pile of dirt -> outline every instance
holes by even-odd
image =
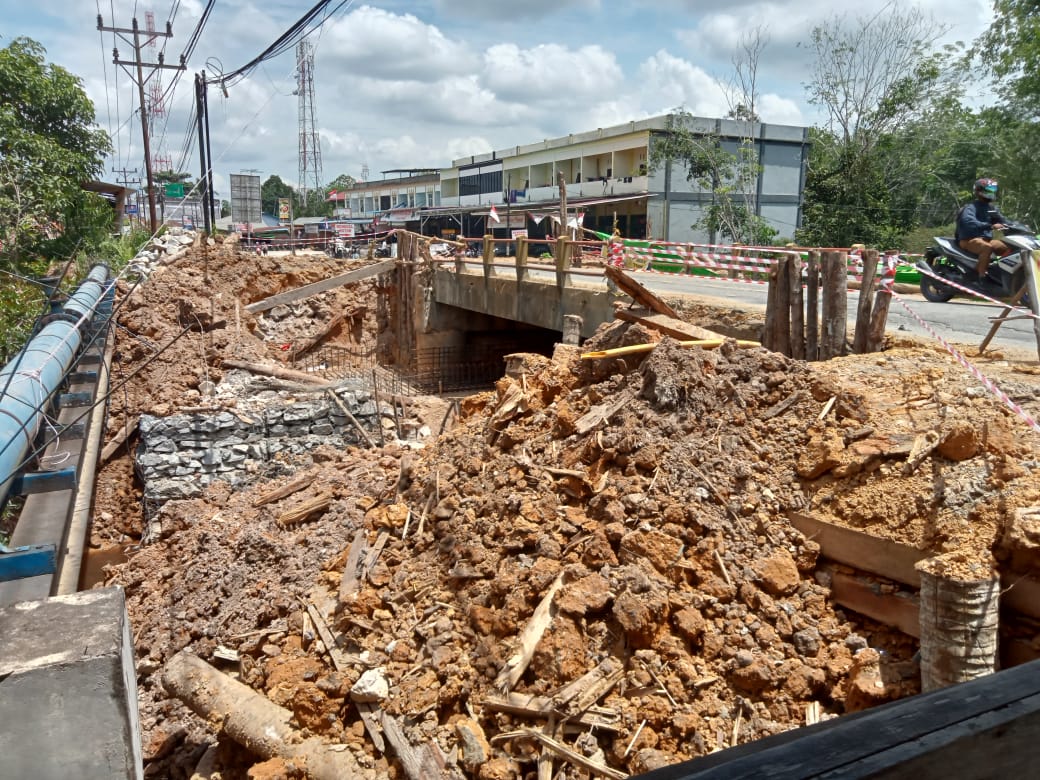
[[[834,606],[817,545],[787,522],[788,512],[802,512],[938,553],[959,552],[966,561],[991,557],[1012,511],[1040,498],[1034,447],[1017,419],[939,352],[918,346],[810,365],[729,341],[717,350],[685,349],[666,337],[651,353],[588,361],[574,348],[558,347],[555,356],[515,355],[494,390],[463,399],[455,426],[416,452],[393,442],[374,451],[318,449],[290,464],[296,475],[234,493],[218,482],[200,498],[163,505],[163,537],[110,570],[109,583],[126,587],[135,643],[148,775],[188,778],[201,760],[230,777],[303,777],[300,761],[252,756],[220,732],[221,713],[196,716],[163,688],[164,663],[186,648],[290,711],[292,727],[353,755],[368,778],[406,777],[406,747],[445,776],[519,778],[551,762],[554,776],[611,776],[637,773],[797,727],[812,717],[831,717],[919,691],[914,639]],[[259,258],[218,245],[202,268],[197,253],[134,291],[120,312],[119,365],[129,382],[111,430],[131,415],[168,413],[207,401],[199,382],[219,382],[222,359],[278,359],[284,329],[269,343],[244,304],[342,270],[342,263],[319,258]],[[99,478],[96,539],[134,538],[141,512],[129,454],[108,463]],[[299,333],[345,306],[375,310],[374,289],[362,284],[330,293],[323,310],[300,311]],[[659,340],[639,325],[607,325],[582,348],[591,351]],[[292,526],[279,521],[285,510],[319,496],[331,496],[327,509]],[[156,358],[155,349],[204,312],[209,326],[186,334]],[[307,486],[280,499],[274,491],[303,475]],[[440,419],[444,410],[431,401],[417,407]],[[1016,397],[1034,386],[1022,374]]]

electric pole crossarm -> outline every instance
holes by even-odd
[[[117,48],[113,50],[113,61],[126,69],[130,66],[136,68],[136,78],[127,70],[128,74],[138,87],[141,110],[142,136],[151,232],[155,234],[158,226],[156,212],[154,184],[148,124],[148,112],[146,108],[145,87],[147,81],[160,69],[187,70],[183,58],[180,66],[165,65],[160,54],[159,63],[146,63],[142,61],[142,46],[160,37],[172,38],[172,26],[168,21],[165,34],[149,30],[146,36],[147,42],[142,44],[142,35],[136,17],[132,19],[132,28],[105,27],[101,14],[97,15],[97,29],[102,32],[112,32],[134,48],[134,61],[120,61]],[[148,79],[144,75],[144,67],[150,68]],[[126,38],[125,35],[131,35],[133,40]]]
[[[142,67],[157,69],[184,71],[188,68],[185,64],[176,65],[172,65],[157,63],[141,62]],[[113,63],[122,66],[135,66],[139,64],[135,61],[120,60],[117,58],[113,59]]]

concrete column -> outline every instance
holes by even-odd
[[[0,607],[0,743],[0,776],[38,780],[68,780],[75,777],[96,780],[141,780],[143,770],[134,655],[123,589],[113,587]]]

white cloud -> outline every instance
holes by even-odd
[[[376,8],[364,6],[332,24],[319,43],[324,67],[334,71],[341,78],[365,77],[374,79],[407,80],[430,83],[447,76],[470,74],[479,64],[479,58],[463,43],[450,40],[438,29],[409,14],[398,16]]]
[[[760,59],[758,112],[766,122],[800,124],[815,115],[804,99],[810,52],[796,44],[806,41],[814,24],[826,23],[841,6],[829,0],[736,0],[707,7],[703,0],[530,0],[514,6],[480,0],[368,0],[367,4],[349,6],[310,38],[315,48],[315,104],[326,180],[344,172],[358,177],[364,164],[373,172],[393,168],[448,166],[451,160],[665,113],[679,106],[704,117],[723,116],[729,108],[723,85],[733,72],[732,58],[743,32],[760,24],[770,37]],[[111,64],[112,35],[94,32],[96,4],[51,0],[19,5],[7,0],[1,47],[20,34],[43,42],[49,59],[81,77],[103,127],[122,127],[110,169],[122,166],[143,170],[136,89],[128,75]],[[254,167],[292,182],[297,178],[298,100],[295,96],[295,52],[291,48],[230,88],[227,100],[215,86],[208,92],[214,161],[222,183],[227,174]],[[176,92],[168,99],[167,135],[156,145],[176,162],[195,137],[193,81],[196,71],[229,72],[252,60],[313,5],[292,0],[222,0],[217,4]],[[947,38],[970,40],[986,29],[992,14],[988,0],[919,0],[915,6],[956,27]],[[176,61],[203,12],[203,0],[180,0],[174,25],[175,38],[166,44],[167,62]],[[136,7],[142,26],[146,5],[135,0],[114,0],[100,4],[107,25],[128,26]],[[849,13],[877,12],[888,0],[861,0]],[[156,27],[164,28],[170,3],[155,11]],[[184,167],[195,176],[200,167],[194,152]],[[161,81],[169,86],[174,74],[165,71]],[[118,43],[122,56],[131,54],[125,43]]]
[[[654,113],[665,112],[681,106],[694,115],[709,117],[721,116],[729,109],[724,91],[719,83],[701,68],[684,59],[678,58],[661,49],[640,66],[639,77],[644,86],[643,97],[644,105],[657,106],[657,110],[651,109]]]
[[[610,92],[611,86],[623,83],[624,75],[613,54],[596,45],[588,45],[572,50],[558,44],[545,44],[522,50],[517,44],[501,44],[490,47],[485,54],[482,81],[498,96],[507,101],[558,105],[563,100],[573,100],[579,103],[594,100]]]

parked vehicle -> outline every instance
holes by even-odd
[[[935,244],[925,253],[925,260],[918,264],[922,271],[920,285],[922,295],[931,302],[945,302],[951,300],[959,291],[927,274],[929,270],[934,274],[992,298],[1006,298],[1014,296],[1026,282],[1026,270],[1020,250],[1040,249],[1040,242],[1032,229],[1022,223],[1011,222],[1004,229],[1003,241],[1015,251],[1001,258],[992,257],[986,277],[979,279],[976,272],[977,256],[958,247],[955,239],[951,237],[934,237]]]

